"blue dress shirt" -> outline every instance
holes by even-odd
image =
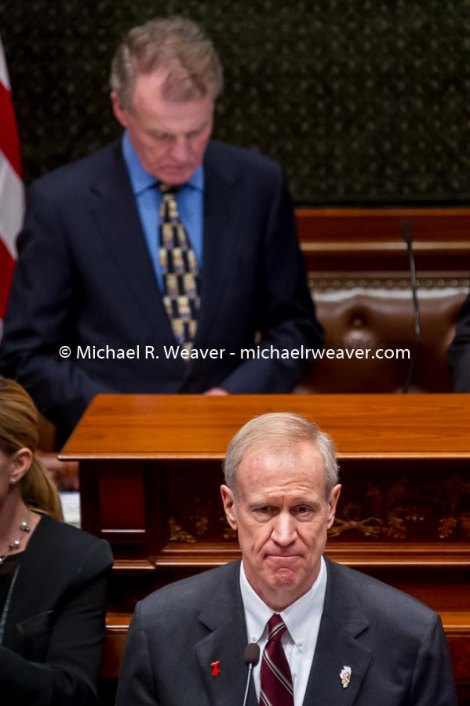
[[[126,129],[123,137],[122,144],[123,157],[129,173],[130,179],[147,245],[160,290],[164,289],[159,260],[159,210],[163,195],[157,187],[157,180],[145,171],[133,146]],[[203,247],[203,206],[204,184],[204,171],[201,165],[192,175],[190,179],[178,190],[177,201],[180,216],[189,236],[200,270],[202,265]]]

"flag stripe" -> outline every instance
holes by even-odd
[[[3,46],[0,37],[0,83],[4,84],[10,90],[10,86],[9,79],[6,64],[5,56],[4,55]]]
[[[24,190],[22,182],[2,153],[0,152],[0,233],[6,247],[10,252],[12,256],[16,256],[15,241],[22,224],[24,208]]]
[[[13,273],[14,265],[15,260],[7,250],[2,240],[1,231],[0,234],[0,319],[4,318],[6,310],[7,299]]]
[[[10,89],[10,84],[2,44],[0,38],[0,338],[2,333],[2,320],[5,315],[8,297],[16,256],[15,240],[22,224],[24,212],[24,189],[21,177],[22,173],[19,141]]]
[[[4,85],[0,82],[0,150],[6,156],[16,173],[21,176],[21,166],[19,141],[11,97],[10,93]]]

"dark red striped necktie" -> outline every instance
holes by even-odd
[[[292,676],[281,640],[283,634],[286,630],[286,626],[279,614],[274,614],[268,622],[268,641],[264,649],[261,666],[260,698],[259,702],[260,706],[294,706]]]

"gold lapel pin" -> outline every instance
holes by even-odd
[[[339,674],[343,688],[347,688],[349,686],[351,678],[352,671],[350,666],[349,666],[344,665],[342,669]]]

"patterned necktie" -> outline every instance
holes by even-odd
[[[294,706],[292,676],[282,643],[281,638],[286,629],[284,622],[279,614],[274,614],[268,622],[268,640],[263,653],[260,676],[261,680],[259,706]]]
[[[175,338],[181,346],[191,350],[196,333],[198,312],[200,304],[200,280],[198,266],[195,255],[190,243],[188,235],[180,219],[176,199],[177,187],[158,184],[163,196],[160,209],[159,246],[159,258],[164,287],[163,300],[166,311],[170,320]]]

